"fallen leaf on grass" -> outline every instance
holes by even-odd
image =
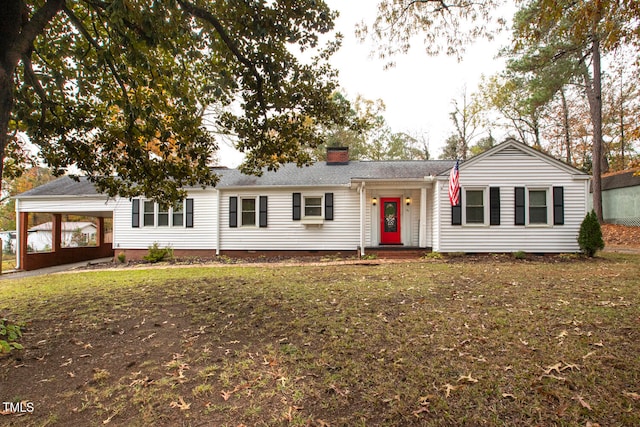
[[[576,395],[573,399],[578,401],[582,407],[587,409],[591,411],[592,409],[590,405],[579,395]]]
[[[445,396],[447,399],[450,395],[450,392],[453,391],[457,390],[457,389],[462,386],[454,386],[450,384],[447,383],[444,387],[445,389]]]
[[[560,368],[562,367],[562,363],[560,362],[559,362],[554,365],[547,366],[544,370],[544,372],[546,375],[550,375],[551,372],[554,371],[559,374],[560,374]]]
[[[578,365],[573,364],[569,364],[565,363],[565,366],[561,368],[561,371],[564,371],[568,369],[572,371],[576,370],[579,371],[580,369]]]
[[[222,391],[221,394],[222,397],[224,401],[228,401],[231,396],[233,393],[233,391],[229,392]]]
[[[464,376],[460,376],[457,381],[458,382],[477,383],[478,381],[478,379],[472,378],[471,374],[469,373],[468,375]]]
[[[543,368],[544,373],[543,377],[545,376],[557,379],[565,380],[565,378],[555,376],[550,373],[554,372],[558,374],[566,370],[570,370],[572,371],[576,370],[580,370],[579,366],[574,364],[569,364],[562,362],[555,363],[557,364],[547,366],[546,368]]]
[[[419,418],[421,413],[428,412],[430,411],[427,409],[428,408],[424,406],[419,409],[415,411],[413,411],[413,415],[417,418]]]
[[[175,402],[175,401],[170,403],[170,407],[174,408],[178,408],[181,410],[186,410],[190,409],[190,403],[186,403],[181,396],[180,398],[179,396],[179,402]]]
[[[635,400],[640,400],[640,394],[633,392],[631,392],[623,391],[623,395],[631,398]]]
[[[517,400],[516,396],[510,393],[503,393],[502,396],[503,398],[513,400],[513,401]]]
[[[549,378],[554,379],[560,381],[566,381],[566,378],[564,377],[558,376],[551,374],[547,375],[545,374],[541,376],[540,379],[545,378]]]

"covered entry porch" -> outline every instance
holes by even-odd
[[[426,176],[422,178],[405,179],[398,181],[379,179],[355,179],[351,182],[357,185],[360,197],[360,255],[377,254],[384,257],[391,257],[420,256],[430,251],[433,231],[431,217],[433,201],[433,188],[435,180],[433,176]]]

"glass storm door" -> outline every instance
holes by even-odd
[[[380,203],[380,244],[401,244],[401,228],[400,215],[401,207],[400,198],[381,198]]]

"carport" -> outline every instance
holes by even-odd
[[[112,232],[107,225],[112,223],[115,202],[104,195],[97,192],[93,184],[84,178],[80,178],[80,184],[65,176],[39,187],[16,196],[16,215],[17,243],[16,252],[17,264],[16,268],[22,270],[33,270],[41,268],[114,256]],[[95,242],[89,245],[73,246],[63,244],[63,220],[64,216],[90,217],[94,219],[96,227]],[[28,251],[29,219],[31,213],[38,213],[41,221],[43,217],[50,221],[51,241],[49,250],[41,252]]]

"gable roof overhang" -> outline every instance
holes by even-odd
[[[461,173],[467,168],[476,163],[507,149],[513,148],[521,151],[526,154],[536,157],[545,162],[557,168],[562,170],[571,175],[574,180],[590,180],[590,175],[578,169],[559,160],[548,154],[513,139],[509,139],[472,158],[459,164],[459,169]],[[444,180],[449,178],[449,169],[438,174],[438,180]]]
[[[405,189],[418,189],[432,186],[436,179],[435,175],[430,175],[417,178],[403,178],[399,179],[389,178],[351,178],[351,184],[352,188],[357,188],[363,186],[373,188],[397,188],[399,187]]]

